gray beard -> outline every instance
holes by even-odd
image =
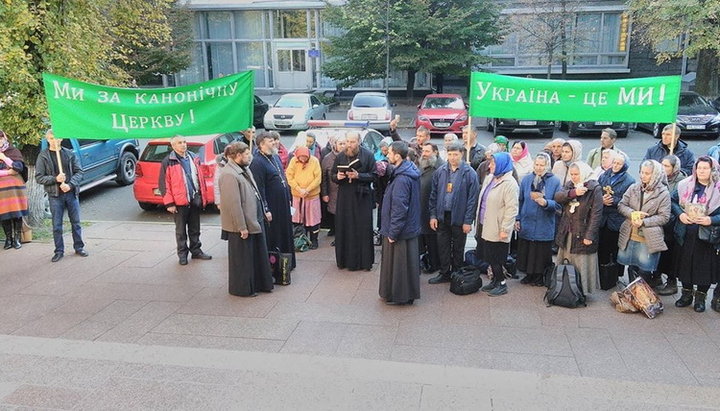
[[[431,156],[431,157],[426,159],[421,157],[419,160],[419,164],[421,169],[427,169],[427,168],[436,166],[437,162],[437,157],[435,156]]]

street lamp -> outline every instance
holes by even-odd
[[[385,79],[384,83],[386,96],[390,97],[389,96],[389,67],[390,63],[389,46],[389,22],[390,4],[390,0],[386,0],[385,32],[386,34],[385,42],[386,54],[386,68]]]

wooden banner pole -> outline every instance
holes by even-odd
[[[470,163],[470,148],[471,150],[470,143],[470,139],[473,132],[472,125],[472,118],[469,112],[468,114],[468,126],[467,124],[468,130],[468,138],[466,144],[467,145],[466,150],[466,161],[469,166]]]
[[[61,146],[59,149],[55,151],[56,156],[58,164],[58,167],[60,174],[64,174],[61,158],[61,153],[60,155]]]
[[[673,123],[672,134],[672,139],[670,147],[670,155],[673,155],[674,153],[675,146],[676,141],[677,123],[675,122]]]

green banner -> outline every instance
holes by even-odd
[[[253,102],[254,78],[251,70],[204,82],[182,87],[151,89],[106,87],[43,73],[45,92],[53,131],[56,136],[64,138],[119,139],[132,138],[156,138],[180,135],[190,136],[237,131],[251,126],[253,122]]]
[[[470,115],[478,117],[507,118],[535,120],[572,121],[674,122],[677,114],[681,84],[681,76],[652,77],[621,80],[579,81],[531,79],[478,72],[473,72],[471,76],[470,101]]]

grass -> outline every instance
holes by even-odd
[[[43,219],[40,226],[32,227],[33,235],[32,241],[37,242],[48,243],[53,241],[52,224],[52,219]],[[71,231],[71,228],[69,220],[63,220],[63,232],[66,233]],[[93,224],[89,222],[81,222],[81,227],[88,227]],[[5,236],[4,231],[0,230],[0,238],[3,242],[5,240]]]

